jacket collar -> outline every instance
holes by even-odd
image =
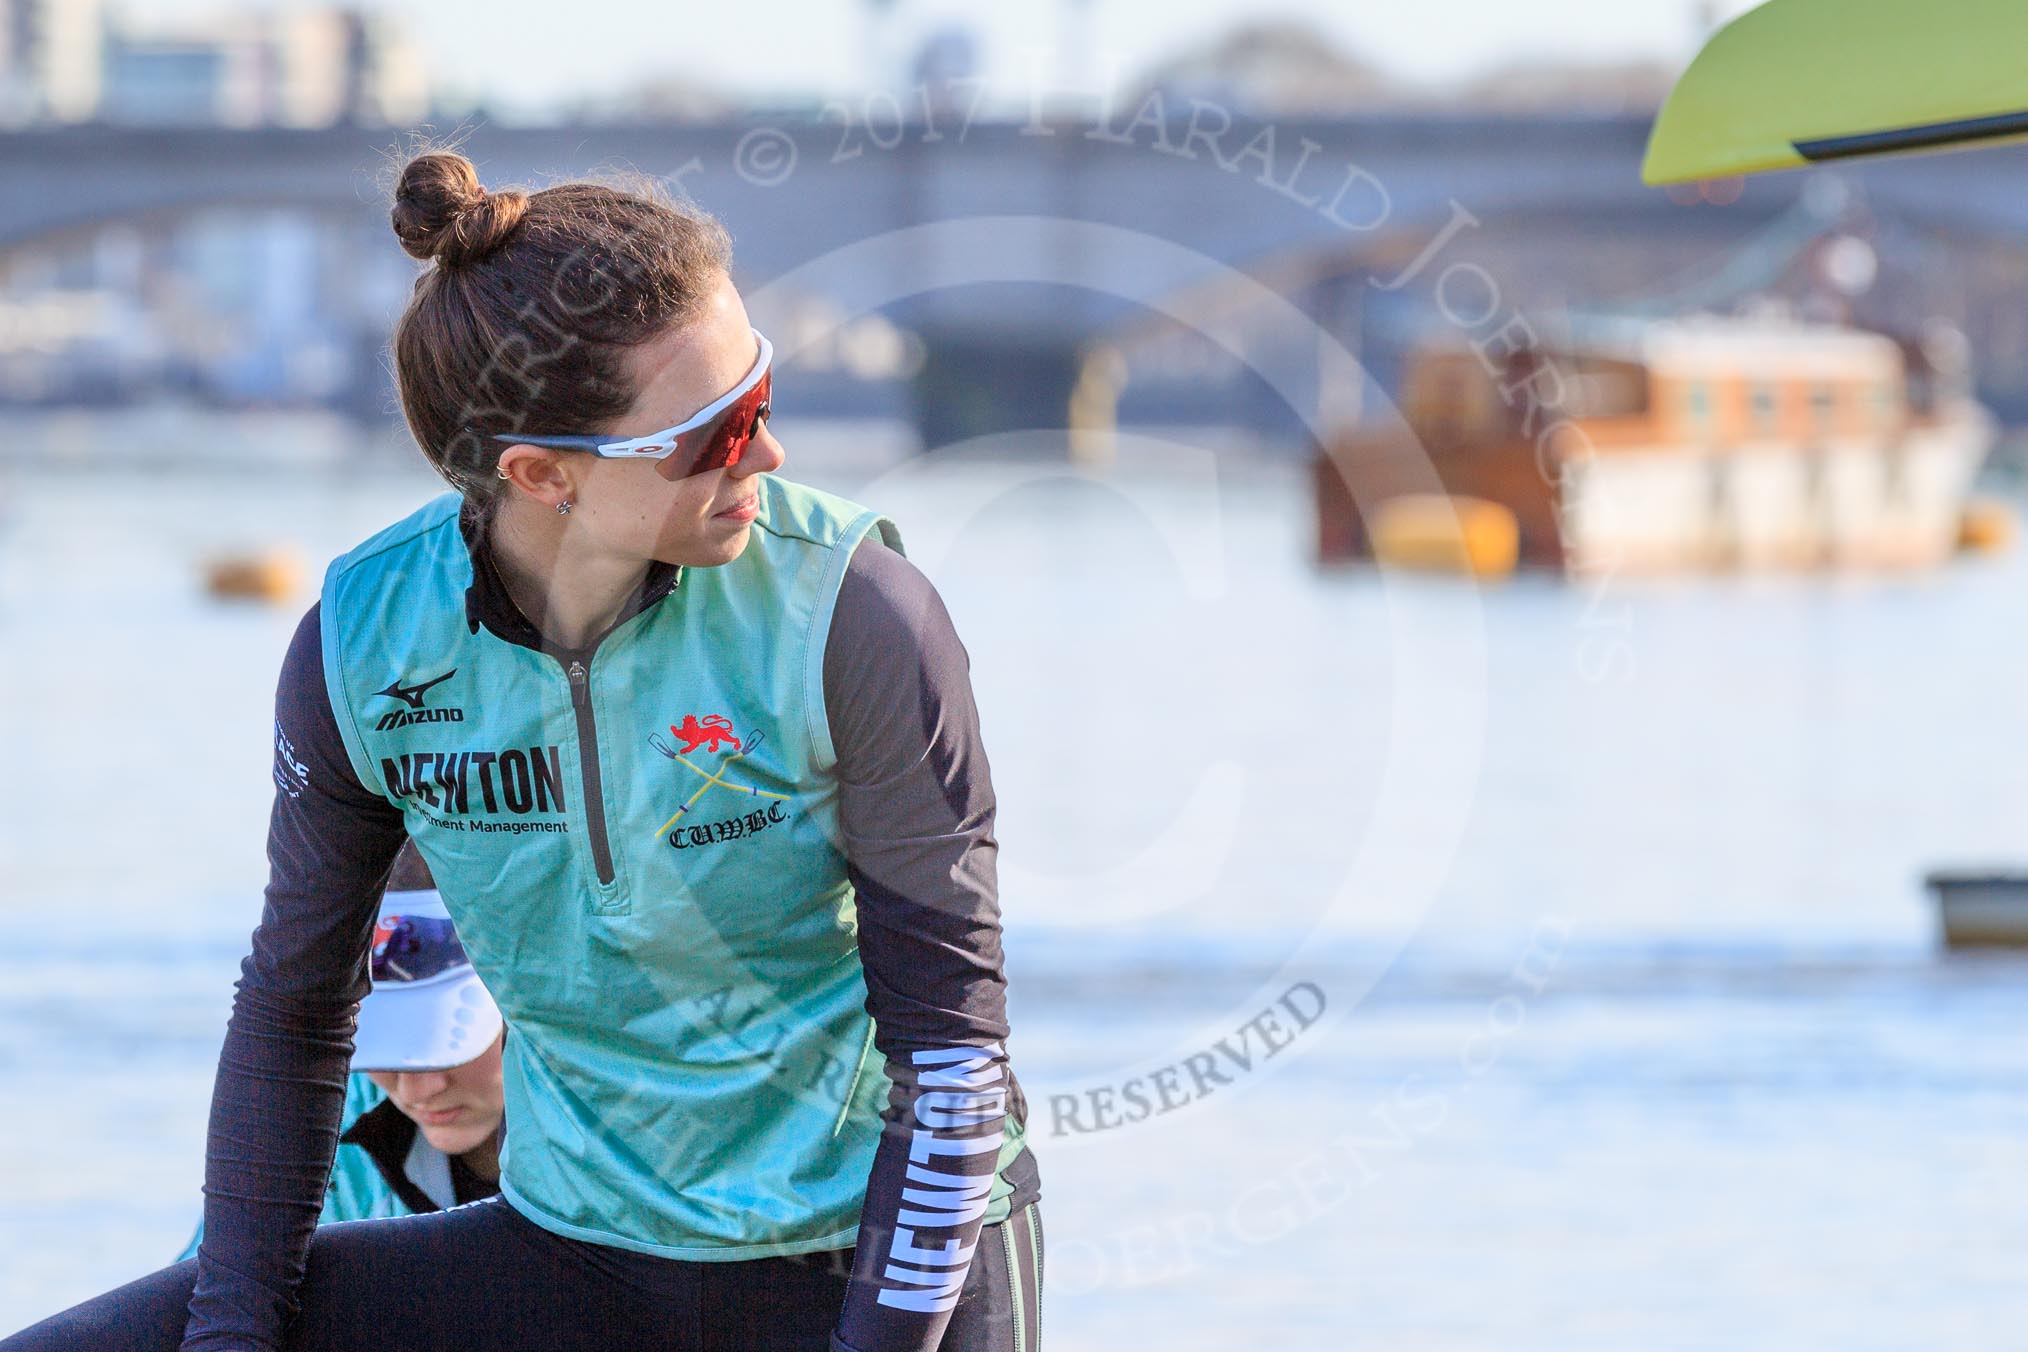
[[[527,620],[512,599],[496,566],[487,531],[469,497],[460,506],[458,525],[472,565],[472,580],[466,591],[465,606],[469,630],[475,634],[482,626],[502,640],[540,651],[552,651],[533,624]],[[673,591],[681,583],[682,565],[651,561],[637,589],[613,625],[615,629]]]
[[[385,1183],[411,1213],[424,1214],[440,1208],[405,1172],[409,1155],[419,1133],[417,1125],[390,1099],[384,1099],[373,1108],[359,1115],[339,1137],[341,1143],[356,1145],[366,1153]],[[491,1195],[498,1187],[472,1174],[460,1158],[450,1160],[453,1184],[460,1201]]]
[[[390,1189],[410,1211],[420,1213],[436,1210],[436,1205],[405,1173],[405,1162],[418,1130],[413,1120],[406,1116],[391,1099],[386,1099],[361,1115],[338,1137],[341,1143],[358,1145],[365,1152]]]

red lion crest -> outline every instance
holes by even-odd
[[[693,753],[706,746],[715,751],[728,741],[734,751],[742,750],[741,740],[734,734],[731,720],[721,715],[708,715],[701,719],[694,714],[686,716],[681,725],[670,725],[671,734],[683,740],[682,753]]]

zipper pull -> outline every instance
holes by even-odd
[[[567,676],[571,685],[574,698],[581,699],[586,692],[588,672],[580,661],[573,660],[567,668]]]

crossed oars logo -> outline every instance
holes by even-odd
[[[656,733],[650,736],[650,744],[658,752],[697,773],[705,781],[654,835],[660,840],[702,796],[715,786],[737,793],[786,801],[791,795],[764,790],[757,787],[732,783],[723,777],[723,772],[734,762],[750,754],[761,746],[765,735],[757,728],[743,741],[732,734],[730,721],[721,716],[707,716],[701,723],[691,714],[682,726],[671,726],[671,733],[684,739],[685,747],[680,751]],[[711,771],[699,766],[685,755],[708,742],[713,750],[728,740],[732,746]]]

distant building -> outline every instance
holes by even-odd
[[[1663,63],[1586,64],[1551,62],[1523,62],[1500,67],[1469,82],[1458,92],[1458,101],[1468,107],[1488,111],[1533,113],[1566,111],[1605,115],[1655,111],[1661,107],[1674,83],[1677,73]]]
[[[936,29],[926,37],[918,48],[912,64],[913,83],[925,107],[946,111],[975,107],[978,95],[981,63],[978,42],[971,30],[959,25],[948,25]]]
[[[390,17],[344,9],[320,8],[241,14],[207,22],[116,31],[107,41],[102,115],[109,121],[137,125],[320,127],[343,123],[406,126],[428,113],[429,89],[420,52]]]
[[[406,127],[427,117],[431,106],[431,91],[425,55],[405,27],[389,14],[346,11],[349,39],[345,104],[354,122]]]
[[[106,56],[107,95],[102,113],[108,120],[137,125],[242,125],[259,120],[255,53],[246,46],[209,40],[135,39],[122,37],[110,42]]]
[[[100,100],[104,27],[98,0],[0,0],[0,126],[42,121],[77,121],[92,118]]]
[[[1660,62],[1589,63],[1580,61],[1520,60],[1497,67],[1468,80],[1437,85],[1406,83],[1338,48],[1322,33],[1298,21],[1253,22],[1145,72],[1123,105],[1132,109],[1157,92],[1172,106],[1191,98],[1250,115],[1336,117],[1380,108],[1461,109],[1534,115],[1562,111],[1606,115],[1658,110],[1673,85],[1676,72]]]
[[[1238,112],[1260,115],[1327,116],[1390,103],[1400,98],[1396,84],[1379,69],[1338,50],[1325,36],[1305,24],[1288,21],[1265,21],[1242,26],[1208,45],[1156,66],[1141,78],[1137,92],[1124,103],[1129,110],[1157,91],[1169,102],[1194,98]]]
[[[616,87],[603,87],[564,102],[558,111],[562,121],[607,125],[678,123],[700,123],[736,117],[739,107],[737,99],[712,83],[711,75],[703,70],[684,67],[643,77]]]

